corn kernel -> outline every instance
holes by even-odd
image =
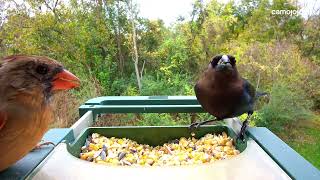
[[[221,139],[218,141],[219,145],[226,145],[226,144],[228,140],[226,139]]]
[[[227,143],[226,141],[226,146],[232,147],[233,146],[232,141],[228,141]]]
[[[89,146],[89,150],[95,150],[95,151],[99,150],[99,146],[96,144],[90,143]]]
[[[227,134],[224,132],[222,132],[222,134],[223,138],[227,138]]]
[[[232,149],[228,146],[224,146],[223,149],[223,151],[227,152],[228,151]]]
[[[111,159],[111,164],[115,165],[119,164],[119,160],[117,159]]]
[[[89,156],[85,153],[80,153],[80,158],[84,160],[86,160],[88,157]]]
[[[232,152],[236,155],[240,154],[240,151],[236,150],[235,150]]]

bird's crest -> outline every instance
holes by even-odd
[[[13,62],[20,61],[18,62],[25,61],[35,61],[47,64],[56,64],[61,66],[63,65],[55,60],[48,57],[42,56],[30,55],[26,55],[20,54],[18,55],[13,55],[5,57],[0,62],[0,66],[1,68],[1,64],[8,62]]]
[[[5,57],[1,60],[6,61],[12,61],[24,59],[24,58],[28,56],[24,55],[12,55],[10,56]]]

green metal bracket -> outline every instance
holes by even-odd
[[[102,96],[104,97],[99,97],[88,100],[85,104],[86,105],[197,105],[199,104],[195,96]]]
[[[195,96],[107,96],[105,97],[100,97],[92,99],[87,101],[84,105],[80,106],[79,111],[80,116],[84,115],[88,111],[92,111],[95,120],[96,115],[106,113],[206,113],[199,104]]]

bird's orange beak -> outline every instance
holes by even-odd
[[[54,76],[52,83],[53,87],[52,90],[68,90],[73,88],[81,86],[80,85],[80,79],[75,76],[75,75],[68,71],[64,69],[62,72],[60,72]]]

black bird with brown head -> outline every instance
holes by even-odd
[[[245,79],[241,77],[237,70],[236,65],[236,60],[234,56],[228,55],[219,55],[215,56],[209,64],[207,69],[200,78],[196,84],[194,88],[197,99],[205,111],[212,115],[216,117],[216,119],[202,122],[198,123],[194,123],[189,127],[198,127],[209,122],[214,121],[223,120],[223,119],[236,117],[246,113],[248,114],[248,117],[243,124],[240,132],[238,136],[242,141],[244,138],[244,133],[248,123],[249,118],[252,114],[254,110],[254,105],[255,101],[258,96],[265,95],[265,93],[256,93],[255,88]]]

